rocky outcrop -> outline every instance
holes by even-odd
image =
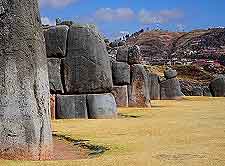
[[[131,83],[132,84],[128,85],[129,105],[131,107],[151,107],[149,92],[148,77],[148,75],[143,65],[138,64],[136,65],[132,65],[131,68]]]
[[[41,19],[39,13],[38,4],[38,0],[15,0],[13,1],[5,0],[0,2],[0,49],[1,47],[0,56],[0,150],[0,159],[23,160],[41,160],[50,159],[52,156],[52,136],[50,124],[49,99],[49,91],[48,74],[46,54],[44,42],[43,32],[41,26]]]
[[[113,84],[116,85],[126,85],[130,84],[130,67],[127,63],[121,62],[113,62],[112,66],[112,70]]]
[[[220,76],[211,81],[209,87],[211,92],[214,97],[224,97],[225,95],[225,78],[224,76]]]
[[[128,92],[127,85],[123,85],[125,86],[113,86],[113,89],[112,94],[114,95],[116,102],[117,106],[120,107],[128,107]]]
[[[68,42],[67,55],[63,61],[64,70],[64,76],[66,92],[68,94],[103,93],[112,91],[112,75],[110,65],[110,60],[106,48],[103,38],[99,34],[93,27],[87,26],[75,25],[71,25],[68,36]]]

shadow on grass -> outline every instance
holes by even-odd
[[[130,115],[119,113],[118,112],[118,117],[121,118],[140,118],[141,116],[134,115]]]
[[[74,139],[69,136],[64,135],[60,134],[53,133],[53,137],[57,137],[61,139],[63,139],[69,142],[73,143],[73,145],[79,146],[79,147],[90,150],[89,156],[94,156],[92,157],[102,154],[107,151],[111,149],[110,148],[103,146],[90,144],[89,141],[91,140],[88,140]]]

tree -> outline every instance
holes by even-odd
[[[49,101],[49,90],[47,68],[47,61],[43,35],[37,0],[5,0],[0,2],[0,159],[18,159],[39,160],[51,158],[52,152],[52,137],[50,124]]]

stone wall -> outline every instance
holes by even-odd
[[[113,88],[112,73],[110,61],[103,38],[100,35],[93,26],[85,25],[71,24],[70,26],[66,25],[60,25],[49,27],[44,29],[44,34],[45,38],[48,61],[50,89],[52,102],[51,105],[52,110],[53,118],[55,117],[60,119],[89,118],[116,118],[117,114],[116,102],[114,97],[111,93]]]

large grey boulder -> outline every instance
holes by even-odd
[[[88,118],[87,105],[87,99],[86,95],[58,95],[57,97],[57,101],[56,106],[57,104],[56,113],[56,118],[59,119],[86,119]]]
[[[129,106],[130,107],[151,107],[149,92],[148,77],[148,75],[143,65],[138,64],[136,65],[132,65],[131,68],[131,84],[129,85],[128,86]]]
[[[114,96],[111,94],[92,94],[87,96],[88,106],[88,114],[90,119],[107,119],[116,118],[117,116],[117,108]]]
[[[113,62],[112,65],[112,73],[113,81],[114,85],[126,85],[130,84],[130,67],[127,63],[121,62]]]
[[[180,99],[184,96],[182,92],[181,91],[180,85],[179,81],[175,78],[171,78],[173,79],[169,79],[161,82],[160,84],[160,88],[161,100],[173,100]]]
[[[141,50],[140,52],[140,47],[136,45],[133,46],[128,48],[128,63],[131,65],[136,64],[140,64],[142,59]]]
[[[96,30],[92,27],[84,25],[85,26],[79,25],[72,25],[69,32],[68,37],[68,50],[67,55],[63,61],[64,75],[65,84],[66,92],[69,94],[76,94],[101,93],[110,92],[112,89],[112,73],[110,64],[110,60],[106,48],[105,43],[103,39]]]
[[[127,87],[128,89],[127,85],[123,85],[125,86],[113,86],[113,88],[112,93],[115,98],[117,106],[118,107],[128,107],[128,91]]]
[[[57,58],[48,58],[48,70],[49,78],[50,90],[52,94],[60,94],[64,93],[64,91],[62,82],[61,77],[61,60]]]
[[[214,97],[224,97],[225,95],[225,77],[221,76],[218,77],[211,81],[209,87],[211,92]]]
[[[124,47],[119,47],[117,51],[116,58],[117,61],[120,62],[128,62],[128,47],[126,46],[122,46]]]
[[[196,87],[193,87],[192,92],[192,96],[203,96],[203,91],[202,87],[198,86],[194,86]]]
[[[203,89],[203,96],[210,96],[208,97],[212,96],[212,95],[208,86],[204,86]]]
[[[56,57],[61,58],[59,57],[64,57],[66,56],[67,38],[69,27],[65,25],[59,25],[51,27],[44,31],[44,33],[46,44],[47,57]]]
[[[153,100],[160,100],[160,79],[158,75],[157,74],[149,73],[148,74],[148,81],[149,87],[150,99]]]
[[[38,160],[51,159],[52,155],[52,136],[50,124],[49,95],[49,88],[47,62],[46,55],[43,32],[41,26],[41,19],[39,13],[38,4],[38,0],[1,0],[0,3],[0,57],[0,150],[0,159],[23,160]]]
[[[171,79],[176,77],[177,75],[177,71],[170,68],[168,68],[168,69],[164,71],[164,75],[166,79]]]

